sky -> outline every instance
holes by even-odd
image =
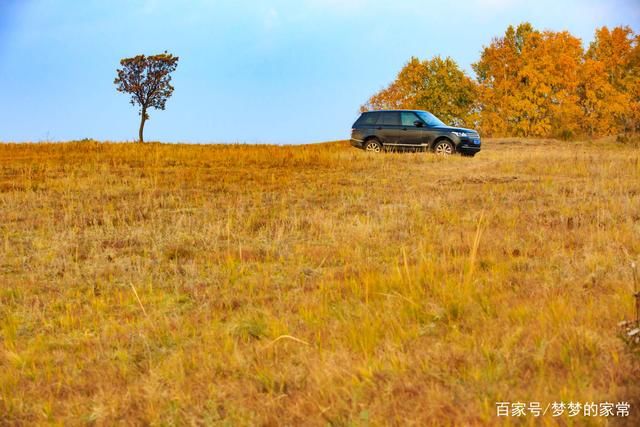
[[[453,1],[383,0],[0,0],[0,142],[66,141],[87,138],[114,141],[135,141],[140,118],[126,95],[116,92],[113,82],[121,58],[167,51],[181,57],[173,79],[175,90],[164,111],[151,110],[145,129],[145,141],[201,143],[267,143],[290,144],[346,139],[360,106],[374,93],[389,84],[412,55],[424,59],[435,55],[450,56],[473,77],[471,64],[478,59],[483,46],[504,33],[508,25],[528,21],[538,29],[567,30],[589,44],[597,27],[625,25],[640,33],[640,0],[459,0]]]

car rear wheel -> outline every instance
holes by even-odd
[[[453,144],[449,141],[447,140],[443,140],[439,142],[438,142],[435,147],[434,149],[435,153],[440,155],[444,155],[444,156],[453,154],[454,150]]]
[[[365,142],[365,151],[378,153],[382,150],[382,146],[379,141],[378,141],[374,139],[371,139]]]

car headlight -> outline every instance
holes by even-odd
[[[469,135],[466,132],[452,131],[453,134],[459,137],[466,137]]]

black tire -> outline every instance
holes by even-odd
[[[364,150],[368,152],[373,152],[378,153],[382,151],[382,145],[377,139],[373,138],[366,141],[365,142],[364,146]]]
[[[455,152],[455,148],[452,142],[446,139],[445,139],[438,141],[435,145],[433,151],[437,154],[446,156],[449,155],[453,154]]]

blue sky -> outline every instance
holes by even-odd
[[[164,112],[152,110],[145,131],[145,139],[172,142],[244,142],[303,143],[347,138],[360,105],[375,92],[389,83],[409,57],[451,56],[472,75],[470,65],[478,59],[482,46],[503,33],[508,25],[528,21],[539,29],[568,30],[588,43],[599,26],[627,25],[640,32],[640,2],[636,0],[549,0],[527,1],[509,0],[405,1],[329,0],[0,0],[0,141],[52,141],[89,138],[101,140],[135,140],[139,119],[127,96],[116,92],[113,80],[121,58],[143,53],[152,54],[167,50],[181,58],[174,76],[175,91]]]

